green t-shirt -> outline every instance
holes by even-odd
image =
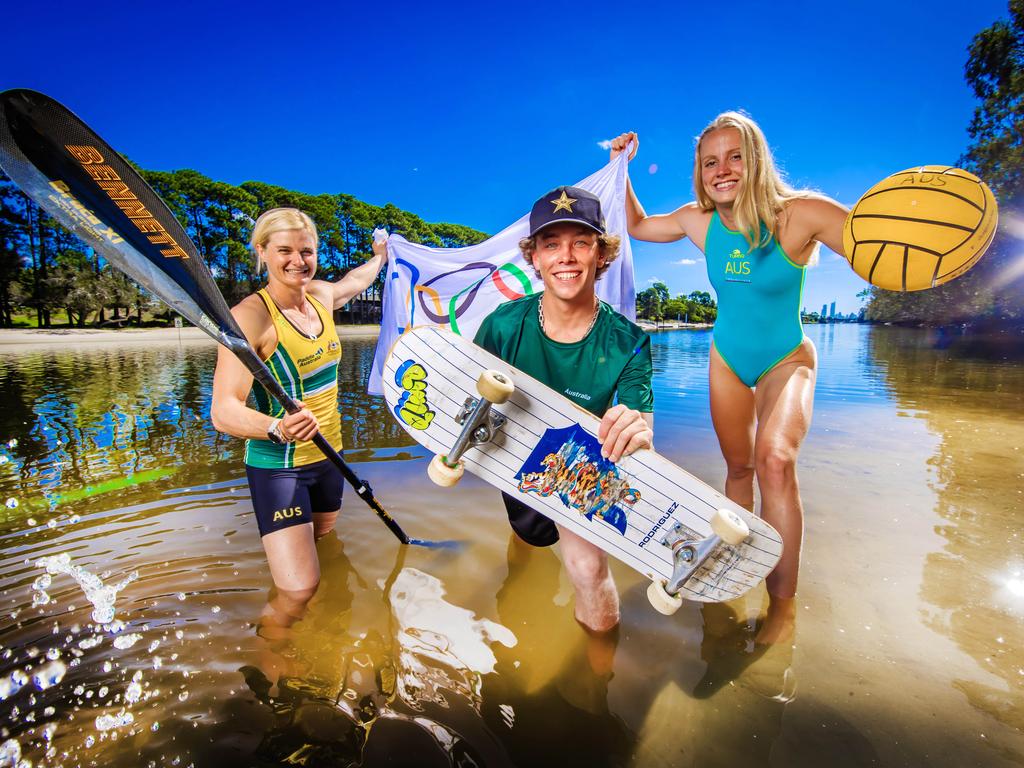
[[[582,407],[600,417],[611,406],[616,395],[619,403],[641,412],[653,412],[652,367],[649,336],[642,330],[602,301],[594,327],[581,341],[562,343],[550,339],[541,332],[537,308],[542,292],[501,305],[485,318],[474,339],[475,343],[572,400]]]

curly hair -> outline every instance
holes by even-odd
[[[610,266],[619,256],[621,247],[621,236],[609,234],[598,234],[598,242],[600,253],[604,260],[604,265],[598,268],[595,279],[600,279]],[[533,262],[532,258],[537,246],[537,234],[520,240],[518,246],[525,260],[533,266],[536,273],[540,274]]]

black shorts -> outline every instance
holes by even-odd
[[[340,509],[343,490],[341,473],[327,460],[292,468],[267,469],[246,465],[246,471],[254,509],[261,537],[273,532],[293,526],[313,522],[312,513],[334,512]]]
[[[551,546],[559,540],[559,535],[555,524],[552,520],[528,506],[518,499],[503,492],[502,496],[511,526],[520,539],[534,546],[541,547]]]

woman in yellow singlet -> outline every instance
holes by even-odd
[[[276,208],[263,213],[255,223],[251,243],[259,267],[266,266],[268,278],[266,287],[242,300],[231,311],[249,342],[284,388],[302,406],[300,411],[287,415],[232,353],[220,346],[214,379],[211,418],[217,430],[246,440],[245,462],[253,505],[276,592],[261,621],[261,630],[273,625],[283,629],[298,619],[318,586],[320,573],[314,541],[332,530],[341,506],[342,482],[340,474],[309,441],[318,430],[338,452],[342,449],[337,394],[337,371],[341,350],[332,312],[366,289],[376,278],[387,261],[386,243],[373,243],[374,256],[333,283],[315,279],[318,237],[315,225],[307,214],[294,208]],[[246,405],[251,393],[257,408]]]

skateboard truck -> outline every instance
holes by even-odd
[[[688,536],[684,527],[677,523],[661,538],[661,543],[672,549],[674,565],[672,574],[668,581],[654,580],[647,589],[648,598],[654,608],[665,615],[672,615],[681,606],[682,598],[679,594],[686,583],[719,548],[725,545],[737,546],[749,537],[750,533],[747,523],[733,511],[722,508],[715,513],[710,521],[712,534],[699,540]]]
[[[468,448],[488,442],[493,438],[495,432],[505,424],[507,418],[492,410],[491,405],[505,403],[515,390],[510,376],[494,370],[484,370],[477,379],[477,390],[480,395],[480,400],[468,397],[455,418],[456,423],[462,425],[462,430],[451,450],[445,455],[435,455],[428,466],[428,475],[435,484],[445,487],[454,486],[462,476],[464,468],[461,458]]]
[[[448,455],[450,461],[457,461],[465,451],[468,445],[477,445],[491,440],[494,432],[506,423],[507,419],[501,414],[491,410],[489,401],[482,399],[478,400],[471,397],[467,397],[460,412],[454,419],[460,425],[465,425],[468,419],[471,426],[471,433],[465,427]]]

